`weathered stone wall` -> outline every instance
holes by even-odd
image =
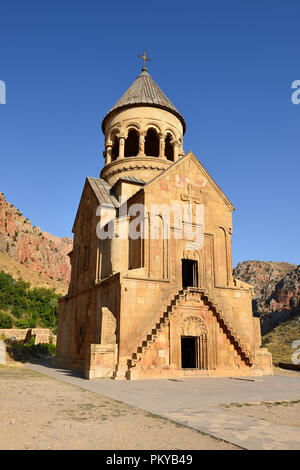
[[[56,336],[52,334],[50,329],[44,328],[35,328],[19,329],[14,328],[10,329],[0,329],[0,335],[4,334],[7,339],[14,337],[19,341],[24,340],[29,332],[31,336],[35,336],[36,337],[35,342],[36,344],[41,343],[49,343],[49,338],[51,337],[54,344],[56,343]]]
[[[86,358],[88,345],[93,344],[103,344],[114,337],[116,342],[119,335],[120,286],[119,275],[115,275],[99,284],[76,294],[65,297],[60,300],[58,327],[59,332],[56,351],[56,364],[77,369],[83,369]],[[114,331],[111,324],[115,324]]]

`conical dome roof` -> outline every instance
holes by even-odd
[[[125,108],[139,106],[150,106],[164,109],[174,114],[181,122],[183,126],[183,133],[185,133],[186,127],[185,121],[179,112],[154,81],[146,70],[144,69],[129,88],[105,116],[102,122],[102,128],[104,133],[104,124],[109,115],[115,112]]]

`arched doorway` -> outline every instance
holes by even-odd
[[[188,317],[182,321],[180,328],[180,337],[181,359],[181,369],[197,369],[208,370],[208,339],[207,328],[203,320],[197,317]]]

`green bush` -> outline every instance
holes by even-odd
[[[7,329],[12,328],[14,321],[13,322],[13,317],[9,314],[6,313],[2,311],[0,311],[0,328]]]
[[[59,295],[52,289],[41,287],[35,288],[31,288],[30,283],[26,282],[21,279],[17,280],[13,279],[10,275],[0,271],[0,309],[9,309],[14,317],[18,319],[18,321],[25,319],[31,328],[38,326],[52,328],[55,330],[57,326],[58,306],[58,301]]]
[[[29,320],[25,318],[19,318],[15,323],[16,328],[26,329],[27,328],[32,328],[30,321],[31,320]]]
[[[32,337],[29,344],[25,344],[21,341],[8,341],[7,346],[7,351],[10,356],[15,360],[23,362],[29,361],[34,358],[39,358],[48,355],[55,356],[56,351],[56,347],[54,344],[46,343],[42,343],[34,344],[34,337]]]
[[[33,349],[34,349],[37,354],[44,355],[50,355],[54,356],[56,351],[56,347],[54,344],[46,343],[38,343],[37,345],[33,345],[32,348]]]

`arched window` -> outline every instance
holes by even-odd
[[[153,156],[158,157],[159,155],[159,138],[157,133],[155,129],[151,128],[147,130],[147,133],[145,139],[145,152],[146,156]]]
[[[119,154],[119,138],[116,136],[115,136],[112,147],[112,161],[116,160],[118,158]]]
[[[173,161],[174,161],[174,148],[172,144],[171,145],[172,136],[169,134],[167,134],[167,136],[165,140],[165,155],[168,160]]]
[[[130,129],[132,130],[129,130],[127,139],[125,141],[125,151],[124,156],[126,157],[137,156],[139,152],[139,136],[138,132],[134,129]]]

